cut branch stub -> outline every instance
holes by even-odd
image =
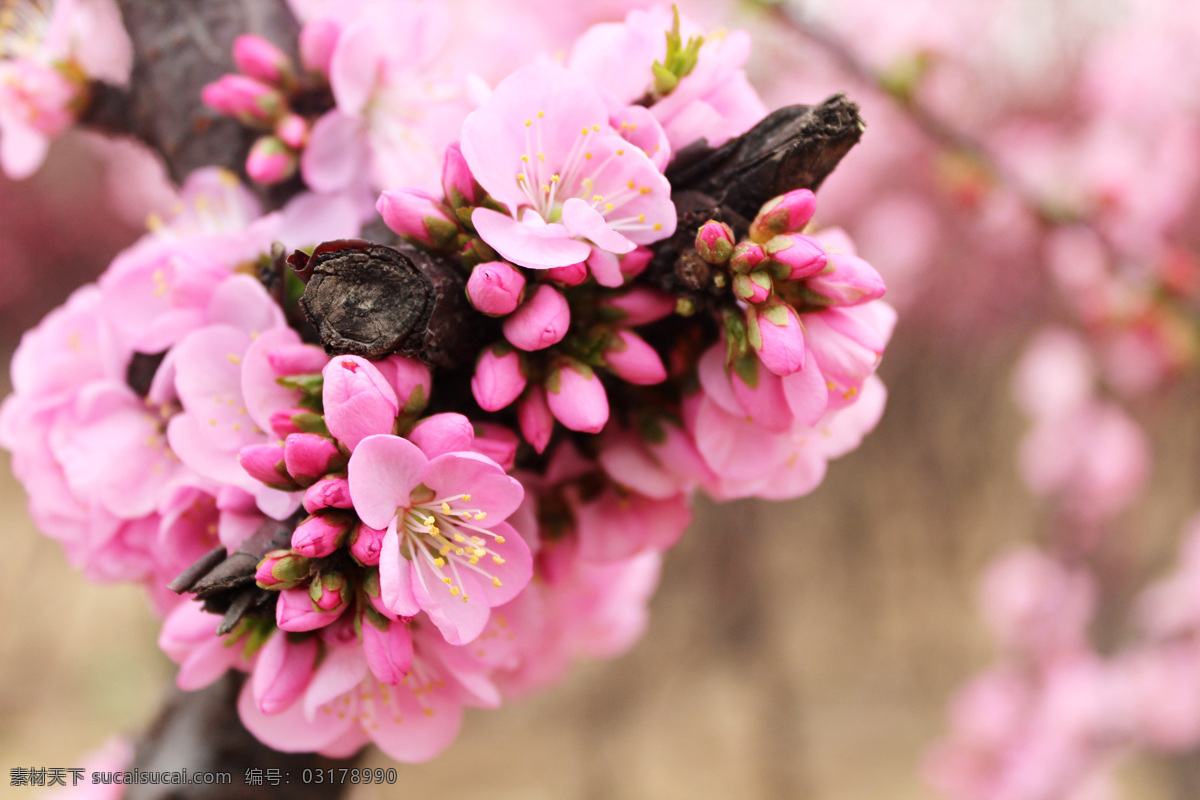
[[[328,355],[348,354],[377,359],[394,352],[412,355],[419,354],[434,307],[437,293],[433,282],[415,263],[422,255],[360,240],[341,240],[320,245],[310,258],[298,252],[288,260],[301,277],[307,276],[307,285],[299,303],[316,329]]]
[[[845,155],[860,139],[865,126],[854,103],[839,94],[816,106],[793,105],[774,111],[747,133],[715,149],[699,143],[682,149],[666,173],[675,193],[686,190],[699,192],[712,198],[719,204],[749,220],[754,218],[762,204],[774,197],[795,189],[807,188],[815,191]]]

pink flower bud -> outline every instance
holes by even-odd
[[[364,359],[354,356],[337,356],[323,370],[323,403],[327,425],[331,433],[352,451],[364,437],[371,435],[391,433],[399,410],[396,393],[377,367]]]
[[[315,607],[324,612],[342,611],[347,605],[350,595],[349,584],[341,573],[334,571],[329,571],[322,574],[310,584],[309,591],[310,600]]]
[[[474,427],[474,439],[470,450],[488,457],[501,466],[506,472],[511,470],[515,465],[515,457],[521,439],[512,430],[501,424],[489,422],[475,422]]]
[[[276,605],[276,616],[277,626],[285,631],[302,632],[314,630],[330,624],[339,617],[343,609],[336,607],[332,610],[323,610],[316,607],[310,596],[310,589],[299,587],[281,591]],[[313,585],[319,585],[320,581],[314,581]]]
[[[546,284],[542,284],[531,297],[503,322],[503,334],[514,346],[527,351],[534,351],[546,348],[562,340],[570,325],[570,311],[566,300],[560,292]]]
[[[376,204],[376,208],[389,228],[411,241],[438,250],[452,250],[456,245],[460,229],[450,210],[431,195],[421,190],[408,188],[382,192]]]
[[[494,316],[510,315],[518,306],[526,283],[525,277],[517,268],[502,260],[477,264],[472,271],[466,287],[467,296],[472,305],[482,313]]]
[[[886,291],[886,286],[882,278],[874,268],[862,259],[845,253],[829,255],[830,263],[826,270],[809,278],[806,283],[806,288],[830,300],[832,305],[847,306],[859,305],[882,297]]]
[[[756,305],[765,302],[770,296],[773,285],[770,274],[765,270],[759,269],[749,273],[740,273],[735,275],[732,283],[734,295],[752,305]]]
[[[483,190],[475,180],[461,151],[460,144],[456,141],[448,146],[445,153],[442,176],[442,184],[445,196],[452,209],[457,209],[478,204],[483,195]]]
[[[296,417],[314,413],[306,409],[300,408],[279,409],[271,414],[270,427],[277,437],[284,438],[290,434],[304,431],[296,422]]]
[[[618,296],[606,299],[601,302],[601,312],[605,319],[616,321],[627,327],[636,327],[657,321],[673,314],[676,308],[676,298],[659,290],[642,286],[633,286]]]
[[[580,285],[588,278],[588,266],[586,262],[581,262],[576,264],[560,267],[556,267],[545,270],[546,278],[568,287]]]
[[[328,78],[332,57],[341,32],[340,24],[329,18],[321,18],[308,23],[301,29],[299,37],[299,50],[302,67],[309,73],[316,73]]]
[[[382,684],[397,685],[405,678],[411,668],[413,657],[413,646],[411,633],[406,625],[399,621],[391,621],[385,630],[378,628],[370,619],[368,615],[364,615],[361,623],[363,652],[371,672]]]
[[[298,163],[297,155],[278,136],[261,136],[252,146],[246,160],[246,173],[255,182],[265,185],[271,185],[287,179],[294,173]]]
[[[732,256],[736,241],[732,229],[727,224],[713,220],[709,220],[699,229],[695,243],[696,249],[701,258],[714,265],[722,265],[727,264]]]
[[[800,189],[792,191],[768,201],[763,206],[750,227],[750,237],[755,241],[764,244],[778,235],[799,232],[805,227],[814,215],[816,207],[816,199],[812,190]]]
[[[641,385],[649,385],[659,383],[665,380],[667,376],[663,362],[655,350],[636,334],[626,330],[617,330],[609,339],[608,347],[603,354],[610,371],[630,383]]]
[[[292,81],[294,77],[294,69],[289,57],[279,48],[264,38],[251,34],[245,34],[236,38],[233,45],[233,58],[239,70],[246,75],[272,84],[283,84]]]
[[[303,507],[309,514],[313,514],[322,509],[329,508],[349,509],[353,507],[347,479],[342,477],[328,477],[317,481],[304,492]]]
[[[462,452],[470,450],[474,437],[473,427],[467,417],[457,413],[447,412],[433,415],[421,421],[409,433],[407,438],[419,447],[429,460],[444,454],[454,452]]]
[[[626,279],[631,279],[641,274],[649,266],[654,254],[651,249],[643,245],[639,245],[636,249],[622,256],[619,262],[619,269]]]
[[[749,273],[767,258],[766,253],[758,243],[742,241],[735,246],[729,264],[731,270],[735,273]]]
[[[346,512],[328,512],[311,516],[300,523],[293,532],[291,540],[292,550],[308,558],[321,558],[329,555],[338,549],[344,542],[353,520]]]
[[[329,359],[321,349],[312,345],[302,344],[285,344],[269,349],[266,355],[268,363],[274,373],[278,376],[288,376],[312,374],[320,372],[327,363]]]
[[[309,559],[288,550],[277,550],[268,553],[257,566],[255,578],[259,587],[266,589],[283,590],[292,588],[309,577]]]
[[[589,433],[600,433],[608,419],[609,409],[606,393],[602,384],[591,368],[573,360],[567,360],[561,367],[552,371],[546,381],[547,404],[553,416],[569,429]]]
[[[547,403],[545,390],[539,385],[532,385],[517,402],[518,422],[523,436],[535,449],[538,453],[543,453],[550,440],[554,425],[554,418]]]
[[[477,364],[471,383],[472,392],[476,400],[485,411],[497,411],[508,406],[524,391],[527,381],[522,369],[522,358],[519,352],[500,344],[484,350]]]
[[[796,372],[804,366],[805,356],[803,329],[795,311],[786,303],[777,302],[747,311],[749,341],[758,353],[759,358],[770,371],[782,377]]]
[[[313,433],[292,433],[285,439],[284,450],[284,459],[288,472],[296,482],[302,486],[308,486],[328,473],[344,469],[346,460],[334,442],[323,436]]]
[[[287,106],[286,99],[277,89],[253,78],[242,75],[228,74],[205,86],[201,93],[201,100],[214,110],[235,118],[248,127],[270,128],[285,113]]]
[[[824,270],[828,262],[826,252],[815,239],[801,234],[787,234],[774,237],[766,244],[764,249],[770,258],[784,268],[777,273],[779,277],[796,280],[815,275]]]
[[[364,566],[373,566],[379,563],[381,549],[386,531],[370,527],[360,523],[352,530],[349,550],[354,559]]]
[[[245,445],[239,452],[238,460],[244,470],[253,478],[272,488],[288,491],[294,491],[299,487],[288,474],[286,469],[284,448],[278,444]]]
[[[374,364],[395,392],[401,412],[411,415],[419,414],[427,405],[430,397],[432,378],[429,367],[417,359],[394,355]]]
[[[287,634],[281,631],[270,636],[259,652],[252,678],[252,691],[255,702],[264,714],[277,714],[289,707],[299,698],[312,678],[319,648],[316,636],[291,641]]]
[[[287,113],[277,122],[274,133],[290,148],[296,151],[303,150],[308,143],[309,127],[305,119],[296,113]]]

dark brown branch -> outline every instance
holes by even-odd
[[[134,766],[145,772],[175,772],[186,768],[191,775],[203,771],[228,773],[230,780],[224,784],[188,784],[184,785],[138,784],[126,789],[125,800],[268,800],[273,797],[294,800],[334,799],[343,795],[350,782],[304,782],[303,770],[339,769],[354,766],[357,759],[332,759],[309,753],[280,753],[260,743],[240,722],[236,709],[237,697],[243,681],[239,676],[229,673],[214,684],[198,692],[175,692],[159,716],[137,745]],[[247,771],[252,769],[260,771],[279,770],[280,786],[251,785],[246,782]]]
[[[92,103],[82,122],[105,132],[136,137],[162,155],[172,178],[179,183],[194,169],[205,166],[222,166],[242,174],[246,155],[257,134],[204,106],[200,99],[201,88],[228,72],[236,71],[232,58],[232,43],[239,34],[255,32],[289,52],[295,52],[298,26],[283,0],[117,0],[134,47],[134,66],[128,91],[98,84],[94,89]],[[268,200],[277,206],[295,191],[296,185],[271,190]]]

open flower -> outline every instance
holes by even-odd
[[[475,639],[487,624],[491,608],[511,600],[529,582],[533,571],[529,547],[505,520],[522,503],[523,486],[489,458],[472,452],[444,452],[431,458],[412,441],[382,433],[362,439],[349,462],[350,493],[357,513],[367,526],[387,530],[380,554],[380,585],[384,606],[398,616],[411,617],[424,610],[451,644],[465,644]]]
[[[670,195],[670,185],[646,153],[630,143],[612,128],[604,101],[586,78],[557,67],[537,66],[519,70],[497,86],[486,105],[472,113],[464,123],[461,145],[464,157],[479,184],[509,212],[505,214],[485,207],[476,208],[470,220],[482,238],[505,258],[521,266],[538,269],[571,266],[588,260],[594,250],[620,255],[673,234],[677,217]]]

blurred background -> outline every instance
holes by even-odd
[[[756,39],[749,74],[771,107],[845,92],[862,106],[869,130],[819,194],[821,224],[845,226],[888,281],[901,320],[880,371],[891,395],[883,421],[856,452],[834,463],[820,489],[794,503],[697,503],[694,526],[667,558],[645,637],[629,654],[613,662],[581,664],[564,684],[491,712],[470,712],[459,740],[432,764],[399,767],[398,788],[359,788],[354,798],[449,794],[465,798],[935,798],[925,761],[933,743],[947,736],[950,701],[965,683],[1004,655],[980,611],[980,579],[994,561],[1023,543],[1087,564],[1098,591],[1089,640],[1101,657],[1120,652],[1140,637],[1131,611],[1141,590],[1174,569],[1185,523],[1200,507],[1200,386],[1196,379],[1197,204],[1200,16],[1185,2],[884,2],[845,0],[774,7],[681,3],[681,11],[711,26],[749,27]],[[78,766],[113,733],[135,733],[148,723],[168,690],[174,668],[154,645],[159,625],[137,587],[93,585],[71,571],[56,543],[38,535],[24,510],[24,495],[6,467],[0,470],[5,550],[0,598],[0,766]],[[19,185],[0,179],[0,349],[6,361],[25,331],[142,233],[146,216],[170,204],[151,161],[130,146],[76,133],[58,140],[43,170]],[[1078,520],[1067,503],[1074,487],[1041,483],[1022,461],[1022,443],[1034,423],[1013,397],[1013,372],[1038,333],[1051,323],[1076,332],[1098,364],[1097,393],[1135,421],[1151,456],[1144,471],[1109,491],[1129,494],[1101,519]],[[1200,770],[1184,748],[1144,748],[1135,737],[1104,752],[1112,794],[1051,794],[1046,797],[1195,798]]]

